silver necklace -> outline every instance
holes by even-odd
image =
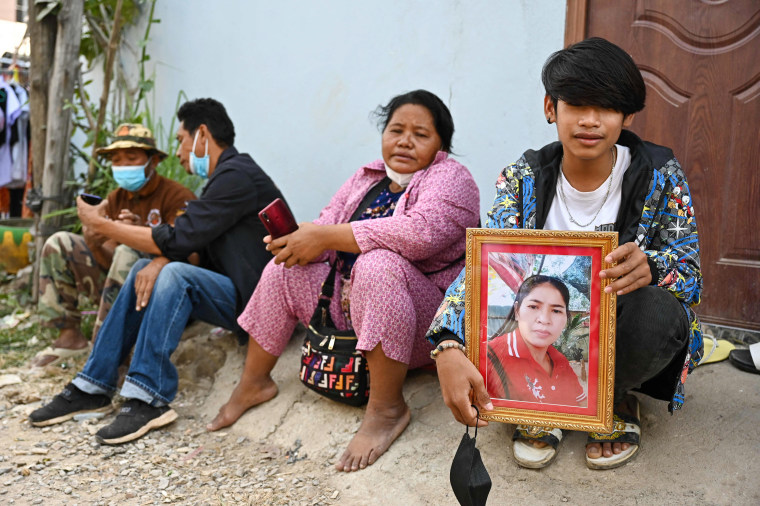
[[[585,224],[580,223],[574,219],[569,210],[563,187],[563,180],[565,180],[563,173],[563,169],[564,153],[560,163],[560,176],[559,186],[560,194],[568,216],[571,222],[579,227],[584,228],[592,224],[596,219],[601,210],[604,206],[608,198],[612,184],[614,168],[617,156],[617,150],[613,147],[611,149],[613,156],[613,160],[608,181],[607,189],[603,200],[599,208],[589,222]]]

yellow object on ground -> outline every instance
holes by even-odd
[[[729,353],[736,348],[734,344],[726,340],[720,339],[716,340],[717,346],[714,351],[712,351],[714,346],[713,340],[706,336],[704,337],[704,359],[698,364],[701,365],[722,361],[728,358]]]
[[[29,258],[28,243],[32,241],[32,237],[29,231],[28,227],[23,227],[7,226],[0,223],[0,237],[2,237],[2,243],[0,243],[0,270],[13,274],[30,263]]]

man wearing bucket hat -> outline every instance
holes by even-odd
[[[147,253],[162,255],[150,263],[145,259],[137,260],[104,323],[89,359],[78,376],[47,404],[28,415],[32,426],[42,427],[64,422],[81,413],[108,412],[112,410],[111,397],[116,391],[119,365],[133,354],[120,394],[125,400],[115,419],[94,435],[102,444],[120,444],[140,438],[149,431],[172,423],[178,416],[169,404],[178,391],[178,373],[171,359],[190,317],[235,331],[242,345],[248,341],[248,335],[237,323],[237,316],[242,312],[271,256],[263,240],[268,234],[257,213],[282,194],[271,179],[248,154],[238,152],[234,145],[235,133],[233,124],[222,104],[210,97],[185,102],[178,110],[177,155],[185,169],[208,180],[198,200],[190,202],[185,213],[173,225],[163,224],[149,230],[104,219],[105,204],[89,207],[81,198],[76,202],[82,222],[94,230]],[[199,266],[182,262],[192,253],[199,253]]]
[[[123,245],[105,235],[94,233],[88,226],[83,226],[83,236],[61,231],[48,238],[41,253],[39,312],[45,325],[60,329],[59,336],[51,346],[41,351],[32,360],[33,368],[57,364],[69,358],[90,352],[90,343],[80,330],[80,311],[78,307],[78,297],[83,294],[100,301],[92,336],[94,339],[133,264],[139,259],[151,256]],[[175,218],[185,210],[188,201],[195,199],[195,195],[183,185],[158,174],[155,167],[168,155],[158,149],[150,130],[139,124],[122,124],[118,128],[111,144],[97,151],[111,161],[113,177],[120,187],[108,194],[106,215],[109,219],[137,226],[155,227],[165,223],[173,224]]]

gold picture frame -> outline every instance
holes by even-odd
[[[481,412],[481,418],[492,421],[584,431],[610,432],[613,426],[616,296],[603,291],[612,280],[599,278],[604,258],[617,247],[617,232],[593,232],[479,228],[467,230],[465,322],[467,356],[482,374],[494,407],[493,411]]]

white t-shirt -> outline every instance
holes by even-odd
[[[588,192],[582,192],[577,190],[570,185],[561,173],[558,179],[553,201],[544,226],[545,230],[575,230],[594,231],[596,227],[605,224],[615,224],[621,202],[621,192],[623,177],[630,164],[631,157],[629,148],[619,145],[615,145],[617,152],[617,159],[611,175],[612,179],[611,186],[608,178],[595,190]],[[589,225],[582,227],[570,221],[570,214],[576,222]],[[601,209],[607,190],[609,184],[609,196]],[[600,210],[593,222],[588,223],[596,213]],[[560,191],[561,184],[563,192]]]

